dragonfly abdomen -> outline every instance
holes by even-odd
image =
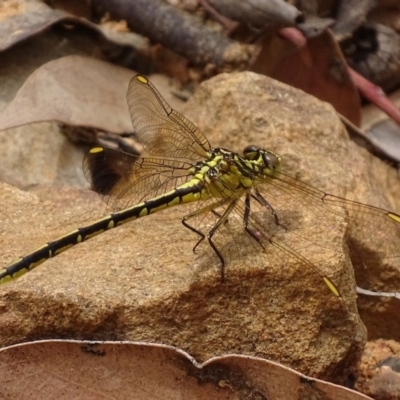
[[[65,251],[71,247],[89,239],[108,230],[128,222],[177,205],[193,202],[199,200],[204,187],[204,182],[195,178],[190,181],[164,194],[121,211],[109,215],[97,221],[86,226],[81,227],[61,237],[44,245],[16,261],[0,271],[0,285],[16,279],[33,269],[47,260]]]

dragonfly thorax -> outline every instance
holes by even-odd
[[[253,145],[245,148],[243,155],[221,148],[212,148],[207,154],[205,159],[194,164],[189,172],[204,185],[202,197],[205,198],[211,195],[218,198],[230,197],[240,197],[246,192],[252,189],[265,179],[265,176],[274,177],[280,168],[280,157],[275,154]]]

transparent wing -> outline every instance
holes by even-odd
[[[393,276],[397,276],[400,269],[400,216],[396,214],[383,209],[338,197],[324,192],[287,175],[282,173],[275,179],[269,179],[259,188],[279,215],[279,210],[283,205],[283,201],[294,201],[293,210],[306,210],[310,216],[311,225],[305,241],[312,243],[329,248],[336,250],[340,247],[338,228],[343,214],[348,225],[347,229],[348,237],[346,242],[353,264],[357,271],[371,272],[376,271],[374,275],[363,273],[357,276],[357,284],[371,286],[371,280],[375,280],[378,285],[379,275],[384,269],[388,275],[392,266]],[[310,258],[309,254],[305,253],[305,257]],[[329,237],[329,241],[324,240]]]
[[[270,197],[275,198],[281,196],[283,192],[287,193],[299,202],[299,206],[304,205],[309,208],[316,207],[316,212],[324,215],[327,222],[331,217],[333,222],[335,216],[344,212],[349,222],[349,228],[351,237],[356,240],[363,241],[368,248],[374,248],[374,250],[385,258],[400,257],[400,250],[399,246],[400,234],[400,216],[392,212],[372,206],[343,198],[326,193],[285,174],[280,173],[276,179],[269,179],[268,185],[264,185],[262,190]]]
[[[228,265],[236,259],[262,265],[268,258],[270,266],[282,268],[288,272],[293,262],[318,275],[325,281],[331,282],[329,269],[347,254],[347,248],[354,266],[371,274],[357,277],[358,284],[368,287],[375,283],[372,279],[379,279],[379,273],[392,274],[394,284],[398,283],[398,272],[400,268],[400,216],[392,212],[328,194],[285,174],[281,173],[275,178],[268,177],[262,184],[258,185],[253,194],[259,192],[269,205],[266,206],[257,201],[257,196],[250,196],[247,202],[240,198],[226,186],[219,197],[226,198],[226,203],[217,198],[210,199],[206,204],[201,206],[189,222],[206,237],[202,244],[207,244],[207,236],[234,200],[235,204],[227,219],[218,229],[212,238],[214,245],[220,252]],[[272,208],[278,217],[278,224],[273,215]],[[214,187],[209,193],[215,193],[218,189]],[[223,179],[219,179],[219,185],[224,185]],[[211,207],[213,212],[207,212]]]
[[[325,288],[324,282],[331,286],[332,291],[340,291],[336,284],[329,277],[329,267],[338,256],[343,257],[343,237],[346,226],[344,212],[339,212],[332,217],[322,219],[313,206],[297,208],[295,198],[286,192],[282,198],[268,200],[278,215],[279,223],[277,223],[270,209],[261,204],[249,193],[246,200],[246,194],[240,197],[225,184],[223,178],[210,184],[208,188],[210,194],[215,194],[205,202],[198,203],[186,222],[203,235],[204,239],[200,243],[201,248],[213,256],[215,265],[222,265],[217,256],[213,255],[208,242],[208,238],[211,233],[211,241],[224,260],[226,267],[237,262],[248,265],[252,264],[256,269],[265,268],[267,263],[274,272],[271,275],[271,282],[279,280],[282,274],[297,274],[306,273],[319,277],[321,286]],[[312,232],[312,240],[307,240],[308,232]],[[317,234],[315,226],[317,220],[320,221]],[[323,236],[324,240],[315,240],[319,236]],[[320,208],[325,205],[320,201]],[[223,219],[228,210],[227,218]],[[199,233],[198,239],[202,239]],[[324,259],[324,265],[320,264]],[[326,262],[327,256],[330,261]]]
[[[156,156],[185,159],[188,160],[197,160],[204,157],[206,153],[210,148],[210,144],[204,135],[187,119],[168,105],[154,86],[144,76],[137,75],[130,80],[127,96],[127,100],[134,130],[143,146],[149,154]]]
[[[162,159],[155,157],[144,158],[113,149],[101,147],[96,147],[85,154],[83,161],[83,171],[93,190],[98,193],[101,197],[114,211],[123,209],[145,200],[158,196],[182,184],[191,178],[187,171],[191,164],[176,160]]]

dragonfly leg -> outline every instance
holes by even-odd
[[[226,223],[228,216],[233,209],[237,201],[232,202],[228,207],[221,216],[215,209],[223,205],[229,201],[229,199],[223,199],[218,202],[210,204],[192,213],[187,215],[182,218],[182,224],[187,228],[196,233],[200,238],[193,248],[194,253],[199,244],[205,239],[206,235],[188,223],[187,221],[202,214],[212,211],[211,212],[220,219],[214,225],[211,229],[207,235],[207,239],[211,247],[219,259],[221,263],[221,282],[223,282],[225,278],[224,273],[225,265],[225,261],[222,255],[218,249],[213,242],[212,239],[213,236],[222,223]]]
[[[197,214],[190,214],[188,215],[183,217],[182,220],[182,224],[187,228],[194,232],[198,235],[200,236],[200,238],[193,248],[192,250],[194,254],[196,251],[196,249],[201,242],[205,239],[205,235],[200,231],[195,228],[186,222],[186,220]]]
[[[257,202],[268,210],[272,215],[277,226],[281,226],[283,228],[287,231],[287,229],[284,225],[280,223],[278,215],[274,209],[268,202],[261,194],[256,188],[254,192],[254,193],[251,194],[251,198],[252,196]]]
[[[221,283],[223,283],[225,279],[225,261],[222,255],[212,240],[213,237],[216,232],[220,226],[226,222],[228,217],[236,205],[237,201],[238,200],[233,200],[229,205],[223,213],[218,221],[216,222],[207,235],[207,238],[209,243],[211,247],[214,251],[219,259],[221,263]]]
[[[254,197],[253,195],[247,194],[246,193],[245,204],[245,209],[243,217],[243,226],[247,233],[257,241],[264,250],[264,247],[261,241],[259,233],[255,232],[248,227],[249,218],[250,214],[250,196]]]
[[[216,211],[214,209],[224,204],[228,200],[224,199],[215,204],[213,203],[206,206],[195,211],[194,212],[187,215],[182,218],[182,224],[187,228],[194,232],[198,235],[200,236],[200,238],[193,248],[192,252],[196,253],[196,249],[199,245],[205,238],[205,234],[204,234],[200,231],[191,225],[187,222],[188,220],[206,213],[210,211],[219,218],[221,218],[221,215]]]

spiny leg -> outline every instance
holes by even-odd
[[[222,199],[216,203],[212,203],[182,218],[182,224],[186,227],[200,236],[199,240],[193,248],[194,253],[199,244],[205,239],[205,235],[200,231],[189,224],[185,221],[211,211],[215,215],[219,217],[219,219],[206,236],[211,247],[214,251],[219,259],[221,263],[221,282],[224,282],[225,277],[224,275],[225,261],[221,254],[213,242],[212,237],[215,233],[218,228],[222,223],[226,222],[228,216],[234,207],[236,203],[236,201],[230,204],[226,211],[221,215],[217,212],[214,209],[224,205],[230,200],[228,199]]]
[[[254,232],[248,227],[250,212],[250,197],[251,195],[254,199],[254,195],[246,194],[245,203],[245,208],[243,218],[243,226],[247,233],[257,241],[264,250],[264,247],[259,236],[256,232]]]
[[[181,221],[184,226],[189,229],[195,233],[200,236],[200,238],[193,248],[192,250],[194,254],[195,252],[196,254],[196,249],[199,244],[204,240],[205,236],[202,232],[193,227],[186,222],[186,219],[191,217],[192,215],[190,214],[182,218],[182,221]]]
[[[201,215],[211,211],[211,212],[219,218],[221,218],[221,216],[217,211],[216,213],[215,208],[217,208],[221,206],[227,202],[227,199],[223,199],[216,203],[212,203],[191,213],[187,215],[182,218],[182,224],[187,228],[199,235],[200,237],[199,241],[194,246],[192,251],[195,253],[198,246],[205,238],[205,234],[204,234],[200,231],[185,221]]]
[[[207,238],[210,245],[220,260],[221,264],[221,283],[223,283],[225,279],[225,273],[224,275],[225,265],[225,261],[222,255],[218,249],[215,245],[212,240],[212,238],[218,229],[221,225],[221,224],[225,223],[228,217],[236,205],[236,204],[238,200],[237,199],[233,201],[232,201],[227,208],[223,213],[221,217],[211,229],[207,235]]]
[[[281,227],[284,228],[287,232],[287,230],[286,226],[285,226],[280,223],[278,215],[274,209],[262,195],[256,188],[251,195],[251,197],[252,197],[260,204],[268,210],[269,210],[273,217],[276,225]]]

